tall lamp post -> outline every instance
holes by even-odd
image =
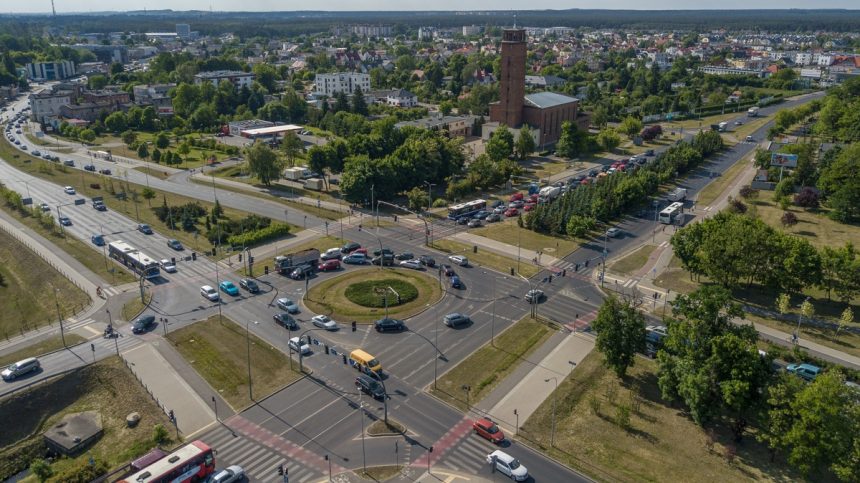
[[[50,286],[53,290],[55,300],[55,304],[61,333],[61,337],[64,348],[67,347],[64,335],[64,330],[63,321],[60,310],[57,293],[60,291],[52,285]]]
[[[252,387],[252,374],[251,369],[250,346],[250,342],[249,325],[251,321],[247,321],[246,324],[246,331],[247,353],[248,380],[249,386],[249,399],[253,402]],[[257,320],[252,322],[256,325],[258,324]]]
[[[554,446],[554,439],[556,424],[556,406],[557,392],[558,384],[557,377],[550,377],[544,381],[548,383],[550,380],[554,381],[555,387],[553,394],[552,424],[551,429],[551,446]]]

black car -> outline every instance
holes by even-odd
[[[291,279],[296,280],[301,280],[313,274],[314,272],[314,267],[307,265],[301,266],[294,269],[289,275]]]
[[[167,245],[171,248],[178,251],[182,251],[184,249],[180,241],[173,239],[171,239],[167,241]]]
[[[341,252],[344,254],[349,254],[358,249],[361,248],[361,244],[354,242],[350,242],[346,244],[341,248]]]
[[[403,252],[405,253],[398,254],[395,258],[398,260],[411,260],[415,258],[414,256],[415,255],[410,252]]]
[[[155,317],[152,315],[145,315],[147,316],[142,316],[135,319],[132,325],[132,333],[137,334],[143,333],[149,330],[154,326],[155,322]]]
[[[609,170],[611,166],[609,165],[604,165],[599,169],[603,172],[607,172]]]
[[[645,155],[650,157],[655,155],[655,153],[654,149],[649,149],[645,151]]]
[[[494,208],[496,208],[504,205],[505,203],[504,201],[500,200],[496,200],[496,201],[492,203],[491,207]]]
[[[284,327],[289,330],[298,330],[299,326],[293,317],[287,313],[274,314],[273,319],[276,324]]]
[[[382,248],[382,250],[375,250],[373,253],[374,256],[379,256],[382,254],[387,255],[394,256],[394,252],[390,249],[386,248]]]
[[[96,171],[96,167],[95,166],[91,164],[92,165],[86,165],[85,164],[84,169],[88,171],[94,172]]]
[[[451,276],[455,275],[455,272],[451,266],[447,264],[443,264],[441,267],[442,270],[446,276]]]
[[[357,389],[377,399],[383,399],[385,396],[385,392],[380,382],[372,377],[365,374],[361,374],[356,379],[355,384]]]
[[[406,329],[404,322],[398,319],[386,318],[377,320],[374,324],[375,331],[382,332],[390,332],[388,331],[398,332],[402,331]]]
[[[377,256],[372,259],[371,262],[374,265],[393,266],[394,264],[394,256],[390,254],[387,254],[383,256]]]
[[[599,173],[600,172],[596,169],[591,169],[588,174],[589,177],[596,177]]]
[[[105,175],[111,175],[111,170],[109,169],[102,169],[98,171],[100,172],[98,173]]]
[[[423,255],[419,257],[419,262],[423,265],[430,268],[435,267],[436,263],[434,259],[431,256],[427,255]]]
[[[470,220],[470,218],[465,216],[462,216],[457,219],[457,224],[460,225],[466,225]]]
[[[260,291],[259,287],[256,282],[252,279],[245,278],[241,279],[239,283],[240,287],[245,289],[251,293],[257,293]]]

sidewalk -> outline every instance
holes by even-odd
[[[197,171],[189,176],[198,181],[206,183],[212,183],[213,179],[216,185],[226,186],[243,191],[262,193],[297,203],[338,212],[343,212],[345,217],[349,207],[345,205],[325,200],[319,200],[303,196],[290,194],[291,186],[276,182],[272,187],[259,187],[246,183],[217,177],[209,176],[202,172]]]

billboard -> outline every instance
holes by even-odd
[[[771,166],[775,166],[793,168],[797,167],[798,160],[798,156],[796,154],[772,153]]]

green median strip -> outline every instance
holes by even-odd
[[[485,266],[503,273],[509,273],[512,267],[522,275],[528,278],[538,273],[541,268],[534,265],[531,261],[523,259],[518,264],[516,259],[497,254],[479,246],[477,254],[473,252],[473,246],[447,239],[433,241],[432,247],[445,253],[463,255],[467,257],[472,265],[479,266]]]

